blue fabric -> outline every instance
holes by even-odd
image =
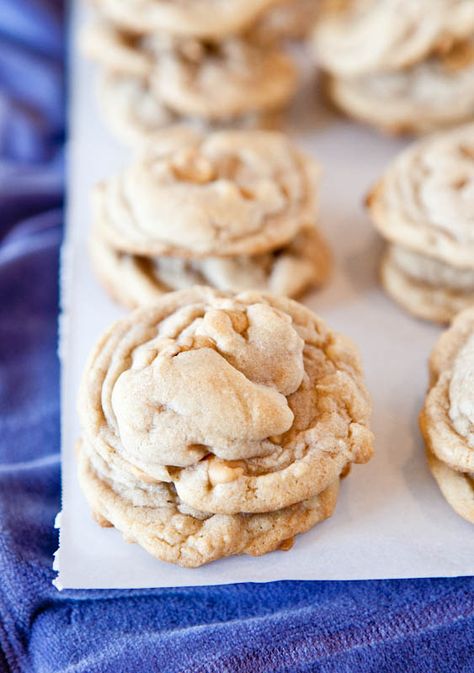
[[[62,225],[63,175],[62,148],[64,117],[64,18],[59,0],[0,0],[0,647],[0,672],[135,673],[146,671],[164,673],[358,673],[466,673],[474,671],[474,579],[367,582],[299,582],[153,591],[57,592],[52,586],[51,557],[58,544],[52,521],[59,506],[59,372],[56,350],[58,291],[58,254]]]

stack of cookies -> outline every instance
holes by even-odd
[[[372,455],[372,435],[368,428],[370,406],[356,349],[346,339],[335,333],[306,308],[289,299],[253,292],[239,294],[223,293],[207,288],[194,288],[164,295],[152,306],[138,309],[111,327],[97,345],[86,368],[79,401],[82,435],[78,449],[81,485],[99,524],[118,528],[128,542],[136,542],[158,558],[192,568],[227,555],[244,553],[258,555],[280,548],[289,549],[296,534],[304,532],[330,515],[335,507],[340,478],[348,473],[351,463],[365,463]]]
[[[461,310],[474,304],[474,124],[469,124],[418,141],[398,156],[367,198],[367,205],[376,227],[388,242],[387,250],[382,262],[381,275],[384,287],[395,300],[416,316],[442,323],[447,322]]]
[[[326,281],[331,266],[328,248],[316,227],[319,167],[293,146],[286,136],[277,132],[249,130],[227,130],[204,134],[182,126],[153,142],[124,173],[101,183],[96,189],[94,201],[94,221],[91,250],[95,268],[100,279],[115,299],[131,308],[155,301],[164,292],[203,283],[221,290],[257,289],[294,297]]]
[[[304,0],[236,0],[230,3],[213,0],[188,1],[150,0],[94,0],[98,21],[83,34],[83,47],[88,56],[101,65],[100,98],[107,123],[122,140],[129,144],[139,143],[160,129],[185,121],[207,126],[251,125],[264,126],[273,123],[275,113],[283,108],[293,96],[297,85],[297,69],[282,45],[284,39],[301,33],[303,21],[314,15],[315,4]]]
[[[392,133],[420,133],[474,119],[474,2],[468,0],[329,0],[315,31],[314,44],[317,59],[327,73],[327,90],[335,104],[349,115]]]
[[[474,523],[474,329],[474,308],[470,308],[459,314],[450,328],[440,338],[431,356],[430,364],[431,386],[420,419],[420,423],[426,444],[429,466],[444,496],[455,511],[470,522]]]

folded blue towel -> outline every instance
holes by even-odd
[[[58,251],[61,237],[63,188],[62,147],[64,117],[64,20],[60,0],[0,0],[0,671],[86,673],[307,673],[312,672],[337,673],[466,673],[474,671],[474,579],[367,582],[282,582],[273,584],[128,591],[57,591],[52,585],[52,555],[58,544],[53,524],[59,504],[59,403],[57,355]]]

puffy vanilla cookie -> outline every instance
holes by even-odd
[[[414,133],[419,134],[469,121],[474,118],[474,43],[473,40],[457,44],[446,52],[432,57],[409,68],[393,72],[382,72],[360,77],[342,77],[329,75],[326,79],[326,90],[332,101],[344,112],[360,121],[373,125],[386,132],[394,134]]]
[[[100,236],[113,248],[135,255],[191,258],[249,256],[261,254],[285,246],[293,240],[302,228],[314,222],[316,209],[315,198],[319,169],[311,160],[299,152],[282,133],[257,131],[221,131],[206,135],[190,129],[181,129],[165,140],[151,144],[133,165],[120,175],[105,181],[97,187],[94,200],[95,222]]]
[[[283,134],[258,131],[221,131],[206,135],[192,129],[175,127],[156,137],[136,165],[127,172],[100,185],[95,193],[95,215],[90,250],[97,274],[114,299],[130,307],[148,304],[164,292],[205,283],[222,290],[258,289],[295,297],[327,280],[331,266],[331,257],[328,247],[315,226],[317,215],[318,167],[295,148]]]
[[[183,116],[196,117],[217,121],[239,117],[255,112],[272,112],[285,106],[295,93],[297,86],[297,70],[291,58],[279,46],[268,46],[255,42],[238,38],[231,38],[216,44],[195,41],[187,43],[176,44],[173,48],[165,49],[161,55],[159,68],[153,74],[151,84],[164,104]]]
[[[420,423],[427,447],[429,465],[445,497],[454,509],[463,517],[474,523],[474,306],[457,315],[451,326],[441,337],[433,350],[430,361],[431,387],[426,399],[420,418]]]
[[[374,224],[388,243],[388,251],[382,262],[382,281],[389,294],[417,316],[441,322],[447,322],[460,310],[474,304],[474,124],[469,124],[419,141],[400,154],[390,166],[366,201]]]
[[[83,443],[112,469],[150,484],[164,482],[173,486],[181,503],[201,512],[230,515],[275,512],[316,497],[336,482],[352,463],[364,463],[371,457],[373,438],[368,426],[370,407],[357,352],[352,344],[331,330],[309,310],[289,299],[256,292],[232,294],[200,287],[163,295],[154,305],[137,310],[111,327],[100,341],[88,362],[82,384],[79,403]]]
[[[419,63],[434,52],[444,53],[454,42],[470,38],[474,32],[474,3],[470,0],[354,0],[329,0],[321,14],[314,35],[314,45],[318,60],[325,70],[342,78],[351,78],[401,70]]]
[[[256,514],[215,514],[193,510],[182,503],[173,486],[168,483],[149,483],[127,474],[114,473],[105,462],[95,455],[93,462],[82,444],[79,450],[79,477],[81,486],[97,521],[103,527],[113,526],[121,531],[126,541],[138,543],[148,552],[159,559],[186,567],[196,567],[223,557],[243,553],[258,556],[278,549],[287,550],[291,548],[295,535],[305,532],[331,515],[335,507],[339,484],[338,479],[319,495],[281,510]]]
[[[174,35],[208,38],[221,38],[227,35],[239,33],[251,26],[264,12],[282,0],[92,0],[99,13],[116,25],[139,34],[148,34],[158,32],[163,32]]]
[[[150,127],[159,128],[170,122],[169,115],[189,119],[201,119],[212,124],[222,124],[248,117],[263,115],[262,123],[266,125],[266,115],[273,114],[286,105],[295,92],[297,84],[297,72],[293,61],[276,43],[266,44],[255,39],[240,37],[231,37],[219,42],[206,42],[194,39],[174,39],[162,34],[142,36],[123,31],[105,22],[97,22],[86,29],[82,36],[82,47],[87,56],[102,65],[106,73],[102,96],[105,101],[104,110],[107,119],[114,125],[113,105],[117,103],[119,117],[134,115],[134,127],[141,128],[140,120],[144,119],[142,134],[146,134]]]
[[[252,289],[261,290],[296,298],[310,288],[320,286],[327,280],[331,267],[331,255],[324,240],[314,226],[308,226],[301,230],[294,240],[281,248],[253,256],[194,258],[162,257],[147,257],[125,253],[113,248],[98,235],[93,233],[90,247],[91,255],[96,273],[111,296],[120,303],[132,308],[152,303],[164,292],[187,288],[193,285],[208,285],[224,291],[242,291]]]

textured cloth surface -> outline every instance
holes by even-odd
[[[474,671],[474,579],[367,582],[301,582],[145,591],[58,592],[52,586],[52,555],[58,543],[52,522],[59,507],[59,369],[56,355],[58,299],[58,256],[62,225],[63,172],[62,153],[64,109],[64,17],[59,0],[0,0],[0,672],[130,673],[148,671],[163,673],[307,673],[311,672],[384,673],[466,673]]]

